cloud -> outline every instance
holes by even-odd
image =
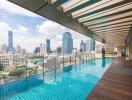
[[[51,46],[53,50],[57,48],[57,47],[62,45],[62,35],[65,31],[66,33],[66,28],[61,25],[60,25],[55,22],[48,20],[46,21],[45,21],[41,24],[36,26],[38,31],[44,38],[45,39],[49,38],[51,42]]]
[[[34,13],[19,6],[17,6],[17,5],[6,0],[0,0],[0,9],[4,10],[5,11],[13,14],[17,14],[26,16],[31,17],[40,17],[40,16]]]
[[[48,37],[51,41],[51,49],[53,50],[57,48],[58,46],[62,46],[62,34],[68,31],[72,34],[74,46],[74,48],[78,48],[79,50],[80,46],[80,42],[81,40],[85,40],[89,38],[76,32],[67,28],[56,23],[51,21],[45,21],[39,25],[36,25],[37,31],[38,34],[34,35],[33,34],[32,32],[33,32],[34,29],[31,29],[29,28],[20,24],[16,25],[15,29],[14,27],[13,29],[11,26],[4,22],[0,22],[0,34],[1,32],[0,37],[0,45],[3,44],[7,44],[8,40],[8,31],[11,30],[13,31],[14,39],[14,46],[19,45],[24,48],[25,48],[29,51],[33,51],[35,47],[39,46],[41,42],[42,43],[45,43],[45,41]],[[29,30],[33,30],[31,31]]]
[[[19,45],[25,48],[30,51],[31,51],[42,42],[45,43],[45,39],[49,38],[51,41],[51,48],[54,49],[58,47],[58,46],[62,46],[62,37],[63,33],[68,32],[70,32],[71,33],[73,38],[74,48],[79,48],[80,46],[80,41],[83,40],[89,39],[89,38],[81,34],[63,26],[55,22],[48,20],[36,25],[36,28],[37,30],[21,25],[22,24],[18,22],[18,26],[17,24],[15,28],[10,27],[12,26],[4,22],[0,22],[0,45],[4,43],[5,44],[7,44],[8,40],[8,31],[11,30],[13,31],[14,37],[14,46]],[[16,5],[12,3],[7,1],[8,0],[0,0],[0,10],[4,10],[6,12],[4,13],[0,13],[0,15],[5,17],[8,16],[9,13],[13,14],[26,16],[36,18],[40,17],[40,16],[29,11]],[[36,33],[34,37],[33,34],[35,34],[31,32],[37,31],[37,35]],[[31,26],[33,25],[28,25]]]
[[[31,51],[42,42],[43,43],[45,43],[45,41],[48,37],[51,41],[51,47],[52,49],[56,49],[58,46],[62,46],[62,37],[63,33],[68,32],[70,32],[72,34],[74,45],[75,48],[79,48],[81,39],[82,40],[87,39],[87,37],[82,35],[77,32],[74,31],[59,24],[55,22],[48,20],[36,25],[36,29],[32,29],[28,27],[21,25],[22,24],[18,22],[18,23],[15,28],[12,28],[12,25],[9,25],[5,22],[0,22],[0,45],[4,43],[5,44],[7,44],[8,40],[8,31],[11,30],[13,31],[14,39],[14,46],[19,45]],[[0,10],[3,11],[3,10],[5,11],[4,13],[0,13],[1,16],[8,16],[9,13],[13,14],[26,16],[36,18],[40,17],[40,16],[29,11],[16,5],[12,3],[7,1],[8,0],[0,0]],[[31,33],[35,31],[37,31],[37,34]]]
[[[51,40],[51,45],[54,49],[55,48],[62,45],[62,35],[66,32],[70,32],[72,35],[75,49],[76,48],[80,48],[80,41],[83,40],[89,39],[89,38],[79,33],[74,31],[59,24],[55,22],[48,20],[46,21],[41,24],[36,26],[39,33],[40,32],[44,37],[52,39]]]
[[[1,12],[0,15],[1,16],[5,18],[7,18],[7,15],[5,13]]]
[[[23,32],[27,32],[28,30],[29,29],[24,26],[20,25],[18,25],[16,29],[16,30],[13,31],[19,32],[19,31]]]
[[[66,28],[52,21],[46,20],[48,21],[43,22],[42,24],[38,25],[37,26],[38,31],[44,35],[45,37],[52,38],[56,38],[57,35],[59,35],[63,34],[66,30]]]
[[[31,33],[32,34],[27,27],[21,25],[17,25],[15,29],[11,27],[11,26],[4,22],[0,22],[0,27],[1,25],[0,30],[0,45],[3,44],[8,44],[8,31],[11,30],[13,31],[14,45],[14,46],[19,45],[24,48],[25,48],[29,51],[33,51],[36,46],[40,46],[38,45],[42,42],[43,38],[41,35],[35,36],[36,37],[31,37]]]
[[[66,32],[70,32],[71,33],[73,38],[80,39],[80,37],[84,38],[88,38],[87,37],[75,31],[65,27],[55,22],[48,20],[46,21],[45,21],[41,24],[36,26],[38,31],[39,32],[45,36],[51,38],[52,40],[53,37],[56,38],[60,39],[61,41],[60,37],[62,37],[62,35]]]
[[[4,38],[8,36],[7,31],[7,30],[11,30],[12,29],[8,24],[4,22],[0,22],[0,43],[4,43],[5,44],[7,40],[7,38]]]

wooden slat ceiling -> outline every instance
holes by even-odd
[[[132,24],[132,0],[93,0],[93,3],[92,0],[71,0],[69,3],[68,0],[67,1],[67,2],[59,6],[62,10],[63,13],[65,13],[73,18],[73,20],[76,19],[79,21],[77,22],[81,24],[85,27],[89,29],[95,34],[99,36],[108,42],[113,45],[115,45],[116,44],[112,41],[118,41],[116,45],[117,46],[122,44],[123,46],[123,43],[130,29],[130,25]],[[80,6],[82,5],[83,7]],[[85,7],[84,5],[85,3]]]
[[[132,23],[132,0],[46,0],[44,1],[49,3],[47,4],[53,7],[60,12],[65,16],[72,18],[72,20],[77,22],[77,23],[85,28],[94,35],[89,35],[91,36],[95,35],[101,38],[107,42],[114,46],[120,46],[124,44],[124,41],[130,29],[130,27]],[[41,15],[45,15],[42,12],[44,7],[40,7],[42,8],[38,11],[34,12],[37,13]],[[17,2],[13,0],[10,0],[8,1],[15,2]],[[66,24],[69,22],[65,21]],[[18,1],[22,1],[23,0],[18,0]],[[33,1],[35,0],[31,0],[29,1]],[[43,0],[38,0],[41,1]],[[20,5],[19,3],[18,5]],[[113,42],[114,41],[116,42]]]

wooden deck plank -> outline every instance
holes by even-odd
[[[91,93],[86,99],[89,100],[132,100],[132,73],[131,75],[132,71],[132,60],[126,61],[125,59],[121,58],[117,58],[111,65],[107,71],[105,73],[102,78],[99,82],[95,87]],[[114,71],[115,68],[118,71]],[[129,70],[129,73],[127,73],[127,70]],[[125,70],[122,69],[127,69]],[[126,72],[123,72],[124,71]]]

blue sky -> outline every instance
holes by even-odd
[[[13,31],[14,35],[14,46],[19,45],[24,48],[25,48],[29,51],[33,51],[35,47],[39,46],[40,43],[45,43],[45,39],[47,38],[51,39],[51,49],[55,49],[56,47],[61,46],[62,42],[62,35],[63,33],[68,31],[71,32],[73,38],[74,44],[74,48],[79,48],[80,42],[82,40],[84,40],[89,39],[89,38],[76,32],[58,24],[52,21],[40,16],[33,13],[27,10],[9,2],[5,0],[0,0],[0,45],[3,44],[7,44],[8,35],[8,31],[11,30]]]

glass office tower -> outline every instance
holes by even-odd
[[[73,47],[73,39],[70,33],[71,32],[66,32],[63,34],[63,38],[62,49],[63,53],[66,54],[72,53]]]
[[[46,53],[50,53],[51,52],[50,47],[50,39],[46,39]]]
[[[13,32],[12,31],[8,31],[8,52],[13,52],[14,51],[13,42]]]

